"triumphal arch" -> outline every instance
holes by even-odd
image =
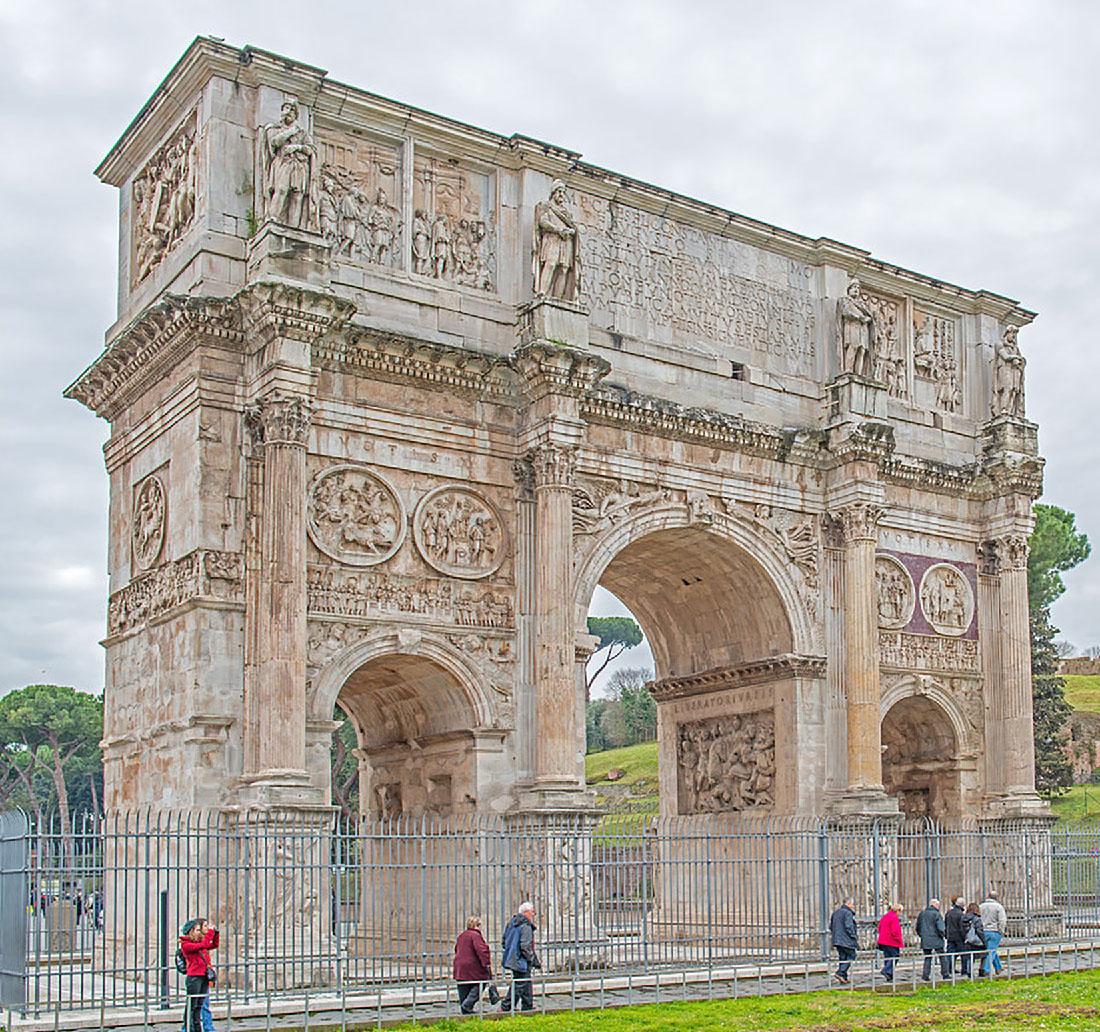
[[[1008,816],[1043,813],[1034,789],[1026,572],[1032,501],[1042,486],[1035,425],[1025,419],[1019,332],[1034,316],[1009,299],[905,270],[831,239],[806,237],[586,164],[577,153],[521,135],[500,136],[332,81],[321,70],[254,49],[197,39],[97,169],[120,194],[119,313],[103,352],[66,392],[109,422],[110,527],[105,750],[108,806],[322,810],[329,802],[329,749],[337,706],[358,728],[363,808],[371,814],[539,813],[592,807],[583,776],[585,615],[597,584],[621,597],[641,622],[655,656],[662,809],[668,816],[735,812]]]

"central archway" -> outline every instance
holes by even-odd
[[[588,602],[598,583],[616,596],[636,617],[652,649],[656,671],[652,690],[658,704],[658,743],[661,813],[668,816],[744,812],[812,812],[820,802],[824,768],[824,667],[799,572],[761,523],[707,511],[702,518],[688,506],[671,504],[613,526],[595,539],[578,562],[577,597],[578,630],[583,629]]]

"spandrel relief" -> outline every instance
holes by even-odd
[[[390,484],[376,473],[356,465],[338,465],[325,470],[314,479],[310,489],[307,511],[309,536],[318,549],[341,562],[357,566],[369,566],[384,562],[396,553],[403,540],[406,527],[405,511],[399,496]]]
[[[400,243],[403,227],[398,204],[401,171],[399,154],[395,147],[381,142],[346,136],[338,137],[321,137],[320,230],[337,258],[392,268],[400,265]]]
[[[774,803],[775,759],[775,727],[773,710],[717,717],[679,724],[677,735],[679,811],[684,814],[734,812],[754,807],[771,807]]]
[[[496,202],[495,183],[492,176],[466,167],[452,160],[418,153],[414,160],[413,179],[413,222],[410,235],[411,265],[413,273],[490,292],[496,288]]]
[[[145,478],[136,490],[133,509],[133,555],[136,566],[143,571],[151,568],[160,557],[165,539],[167,516],[167,495],[161,479],[154,474]]]
[[[962,402],[961,377],[957,322],[955,318],[914,308],[912,324],[913,342],[913,363],[915,376],[932,388],[924,390],[924,397],[919,396],[914,399],[917,403],[929,403],[941,411],[954,413],[960,409]]]
[[[131,189],[131,286],[136,287],[160,264],[193,224],[196,211],[197,189],[197,112],[192,112],[168,141],[157,150],[134,180]]]

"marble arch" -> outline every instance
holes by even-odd
[[[386,698],[382,677],[432,685],[449,716],[423,725],[477,774],[459,796],[478,811],[537,814],[588,811],[580,673],[585,605],[598,581],[627,583],[652,544],[676,562],[712,565],[760,604],[739,627],[727,612],[673,640],[654,599],[643,617],[657,644],[664,812],[697,816],[740,811],[896,817],[882,774],[882,699],[905,678],[932,678],[966,719],[963,808],[976,817],[1045,816],[1034,786],[1026,576],[1032,502],[1043,486],[1036,425],[1026,418],[1019,333],[1035,316],[1011,298],[947,284],[834,240],[797,234],[651,187],[519,134],[506,137],[329,81],[323,71],[259,50],[198,38],[96,170],[121,195],[118,312],[103,352],[65,392],[111,423],[105,457],[110,486],[104,754],[107,806],[326,811],[332,705],[348,683],[370,701]],[[306,175],[306,194],[283,188]]]

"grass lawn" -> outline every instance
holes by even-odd
[[[1061,822],[1080,824],[1100,822],[1100,785],[1074,785],[1064,794],[1051,800],[1051,810]]]
[[[658,797],[657,742],[649,742],[590,754],[585,757],[586,782],[597,791],[597,798],[601,805],[628,804],[632,810],[655,813],[658,809]],[[607,773],[616,769],[623,771],[623,776],[615,781],[607,781]]]
[[[1100,1026],[1100,971],[991,983],[970,983],[953,988],[898,992],[842,991],[692,1003],[666,1004],[618,1008],[613,1010],[519,1016],[508,1020],[536,1032],[571,1032],[588,1029],[606,1032],[661,1032],[668,1030],[708,1032],[749,1032],[753,1030],[811,1030],[815,1032],[844,1032],[860,1030],[905,1030],[909,1032],[973,1032],[977,1030],[1097,1030]],[[432,1026],[441,1030],[467,1028],[465,1023],[446,1021]]]
[[[1076,710],[1100,714],[1100,675],[1065,675],[1064,679],[1066,684],[1065,697],[1070,706]]]

